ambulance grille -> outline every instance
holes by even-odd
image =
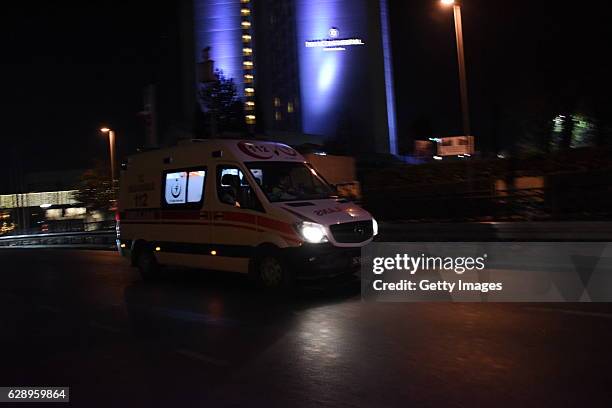
[[[373,225],[372,221],[358,221],[360,222],[355,222],[332,225],[330,229],[336,242],[341,243],[360,243],[369,240],[373,235]]]

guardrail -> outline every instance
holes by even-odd
[[[476,242],[499,241],[566,241],[570,242],[589,241],[599,241],[612,242],[612,222],[492,222],[470,223],[420,223],[398,222],[387,223],[383,222],[380,226],[379,241],[394,242]],[[0,237],[0,248],[17,248],[21,247],[38,248],[115,249],[116,231],[102,231],[62,233],[50,233],[27,235],[17,235]]]
[[[107,249],[111,249],[115,248],[116,231],[112,230],[105,230],[103,231],[76,232],[46,233],[26,235],[15,235],[0,237],[0,247],[20,247],[45,248],[49,247],[62,248]]]
[[[114,231],[116,226],[115,220],[110,220],[90,222],[83,222],[83,220],[75,219],[75,220],[47,221],[34,228],[25,229],[21,229],[0,237],[16,236],[21,235],[33,235],[59,233],[73,233],[101,231]]]

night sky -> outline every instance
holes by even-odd
[[[591,108],[601,109],[608,117],[612,116],[612,80],[610,75],[612,64],[608,56],[612,31],[605,2],[577,2],[571,3],[544,1],[512,1],[464,0],[463,5],[463,20],[472,126],[481,150],[502,149],[513,133],[499,126],[509,127],[522,120],[541,105],[551,105],[552,112],[565,100],[578,100],[576,110]],[[452,11],[446,11],[435,1],[390,1],[394,6],[393,19],[396,77],[401,133],[409,132],[414,119],[424,117],[433,122],[433,130],[436,136],[461,133],[460,103]],[[500,115],[506,117],[502,125],[498,124]]]
[[[143,142],[144,132],[138,113],[142,108],[142,87],[178,69],[176,2],[94,0],[87,2],[10,2],[3,6],[0,63],[0,105],[2,109],[2,157],[18,155],[26,171],[90,167],[95,158],[107,159],[106,139],[96,131],[101,125],[108,124],[117,130],[120,155],[128,153]],[[556,95],[576,95],[582,106],[596,106],[605,112],[610,106],[611,64],[607,57],[612,32],[604,2],[583,2],[568,4],[562,2],[465,0],[463,8],[466,52],[473,130],[483,151],[502,148],[508,136],[500,136],[498,116],[520,111],[525,106],[557,100]],[[410,136],[416,119],[430,121],[433,134],[439,136],[459,134],[461,127],[455,43],[451,11],[444,9],[435,1],[390,0],[400,136]],[[1,165],[4,171],[10,162],[7,158]]]
[[[11,2],[0,16],[3,33],[1,44],[0,63],[2,67],[0,103],[2,107],[3,153],[11,152],[11,147],[17,147],[25,172],[29,170],[74,169],[91,167],[95,159],[108,160],[107,139],[97,131],[104,124],[117,130],[119,151],[123,154],[132,151],[144,139],[143,121],[137,114],[143,109],[143,87],[154,81],[161,73],[161,66],[170,45],[176,21],[173,4],[160,5],[156,2],[135,1],[131,2],[106,0],[87,2],[46,2],[37,4],[26,2]],[[3,160],[3,167],[10,163]]]

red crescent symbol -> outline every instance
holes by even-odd
[[[284,145],[277,145],[278,150],[285,154],[293,157],[297,156],[297,152],[292,148],[288,146]]]
[[[261,145],[255,145],[249,142],[242,141],[238,143],[238,146],[241,151],[249,156],[259,159],[269,159],[273,157],[273,153],[270,149],[265,146]]]

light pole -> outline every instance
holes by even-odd
[[[462,112],[464,136],[471,136],[471,132],[469,112],[468,99],[467,80],[464,50],[461,8],[459,1],[455,0],[441,0],[441,3],[445,6],[451,6],[453,7],[456,36],[459,71],[461,96]]]
[[[116,177],[115,154],[115,131],[105,127],[100,129],[101,132],[105,134],[107,133],[109,137],[110,158],[111,174],[112,184],[114,188],[116,181]]]

